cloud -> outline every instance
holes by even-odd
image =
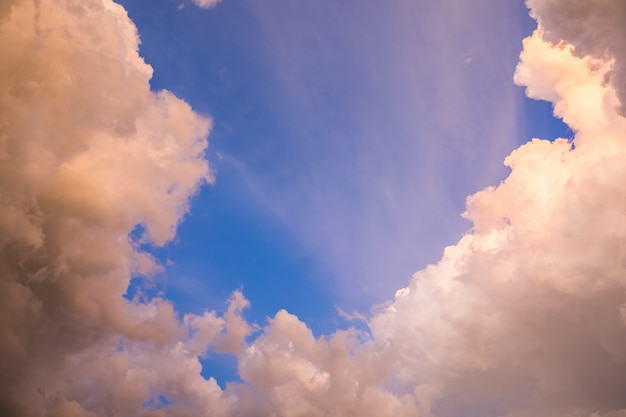
[[[316,338],[306,324],[286,311],[279,311],[262,329],[246,322],[241,314],[249,302],[236,291],[223,315],[213,311],[178,318],[171,303],[158,297],[146,301],[123,298],[132,276],[150,277],[160,267],[129,235],[139,223],[146,228],[140,241],[160,246],[171,239],[200,183],[213,180],[204,155],[210,122],[170,93],[149,91],[150,69],[137,54],[139,37],[122,7],[108,1],[20,0],[0,10],[0,74],[0,390],[0,413],[4,416],[267,416],[595,416],[612,417],[626,414],[626,345],[624,281],[626,265],[626,169],[625,120],[616,110],[620,104],[620,83],[608,82],[618,59],[614,55],[581,54],[578,46],[556,45],[542,26],[526,40],[515,77],[531,97],[553,101],[556,113],[576,131],[574,142],[533,140],[513,152],[505,161],[512,171],[507,179],[468,198],[466,215],[474,229],[445,251],[441,260],[421,271],[380,312],[367,319],[369,333],[351,329]],[[213,378],[204,379],[199,358],[213,354],[235,354],[242,381],[221,388]],[[541,19],[542,3],[532,2],[534,13]]]
[[[544,39],[541,28],[526,40],[516,75],[517,82],[526,85],[530,96],[554,101],[555,111],[577,132],[573,143],[561,138],[553,142],[536,139],[514,151],[504,162],[512,169],[507,179],[468,198],[466,217],[473,222],[473,230],[453,246],[447,248],[441,261],[416,274],[408,287],[398,291],[395,300],[368,321],[371,335],[346,330],[317,340],[298,318],[281,311],[240,359],[240,374],[265,400],[264,415],[344,415],[451,416],[474,415],[511,416],[622,415],[626,410],[622,388],[626,382],[626,345],[624,275],[626,269],[625,224],[626,178],[624,136],[626,120],[615,111],[619,101],[614,87],[603,82],[612,67],[602,60],[577,56],[570,47],[556,46]]]
[[[256,49],[271,65],[260,82],[272,93],[259,98],[267,105],[268,119],[279,118],[282,133],[249,143],[244,151],[231,146],[226,164],[247,186],[246,195],[261,208],[256,216],[269,215],[292,235],[292,240],[313,257],[324,272],[312,279],[322,281],[346,308],[366,310],[371,303],[383,303],[418,268],[439,259],[442,247],[456,241],[470,224],[460,219],[465,196],[505,177],[508,171],[498,163],[518,144],[519,105],[522,97],[511,81],[523,34],[519,3],[482,0],[471,2],[449,0],[427,3],[410,0],[399,0],[392,5],[376,1],[354,2],[304,1],[292,8],[285,8],[281,0],[249,3],[259,27],[254,29]],[[470,55],[475,58],[469,67],[462,60]]]
[[[626,46],[622,41],[626,35],[626,28],[623,23],[626,18],[626,4],[621,0],[527,0],[528,5],[544,32],[544,38],[555,44],[571,45],[575,55],[580,57],[589,56],[611,62],[612,68],[606,75],[610,83],[614,86],[621,101],[621,112],[624,113],[624,103],[626,103],[626,61]]]
[[[625,201],[623,136],[626,120],[614,111],[619,103],[614,87],[603,82],[612,67],[605,61],[576,55],[573,48],[544,40],[541,27],[525,43],[515,78],[531,97],[553,101],[556,113],[577,133],[573,144],[564,139],[551,142],[536,139],[514,151],[505,161],[512,173],[498,187],[490,187],[468,198],[467,216],[475,228],[456,245],[447,248],[441,261],[418,273],[387,310],[369,322],[374,338],[392,343],[398,372],[392,377],[405,388],[424,385],[436,387],[438,398],[433,403],[434,414],[439,416],[471,414],[519,416],[615,414],[626,408],[621,388],[624,384],[626,352],[624,317],[624,274],[626,266],[624,248]]]
[[[193,3],[197,6],[201,8],[210,8],[215,6],[222,0],[192,0]]]
[[[183,332],[170,303],[157,299],[150,303],[130,302],[122,298],[132,276],[151,276],[160,266],[127,235],[138,225],[144,225],[143,242],[161,245],[172,238],[191,197],[202,183],[213,179],[204,155],[211,122],[167,91],[151,92],[148,84],[153,70],[138,56],[138,36],[123,7],[109,1],[36,1],[20,0],[1,8],[0,49],[4,52],[0,68],[0,312],[0,415],[43,415],[59,403],[63,414],[81,415],[77,403],[59,402],[66,397],[63,389],[75,376],[70,371],[76,356],[105,352],[119,337],[164,346]],[[90,372],[86,369],[75,369],[81,375]]]

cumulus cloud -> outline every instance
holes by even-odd
[[[101,416],[443,416],[579,416],[610,417],[626,415],[626,306],[624,294],[626,271],[626,120],[618,113],[622,91],[617,74],[621,65],[617,43],[601,52],[585,44],[596,36],[579,12],[584,9],[589,16],[615,16],[598,8],[615,6],[617,2],[528,1],[541,27],[526,40],[514,80],[527,88],[528,96],[553,102],[555,111],[576,132],[574,142],[533,140],[513,152],[505,161],[512,171],[505,181],[469,197],[465,216],[473,222],[473,229],[455,245],[447,248],[440,262],[417,273],[384,309],[366,320],[371,332],[344,330],[318,338],[294,315],[280,310],[262,329],[248,323],[241,316],[249,302],[238,291],[230,298],[226,312],[178,316],[167,299],[126,300],[123,296],[133,276],[149,277],[161,267],[128,236],[140,224],[145,231],[139,241],[159,246],[170,240],[200,183],[213,180],[204,153],[211,122],[170,93],[149,91],[150,69],[138,55],[138,36],[122,7],[107,0],[15,0],[0,6],[0,233],[0,413],[4,416],[96,417]],[[213,354],[236,355],[241,381],[221,388],[213,378],[203,378],[200,358]],[[566,3],[573,10],[561,24],[550,16]]]
[[[610,83],[614,86],[621,101],[621,112],[624,113],[624,104],[626,100],[626,46],[623,41],[626,34],[626,27],[623,23],[626,19],[626,3],[620,0],[527,0],[528,5],[544,32],[544,38],[554,44],[572,46],[575,55],[582,57],[589,56],[612,63],[612,68],[606,75]]]
[[[193,112],[190,107],[167,91],[151,92],[148,83],[153,70],[138,56],[138,36],[123,7],[109,1],[89,0],[84,2],[15,0],[0,7],[0,50],[4,51],[0,69],[0,370],[0,415],[44,415],[58,406],[60,415],[83,415],[83,403],[68,399],[63,389],[78,378],[71,370],[79,357],[102,354],[120,338],[164,347],[184,332],[169,303],[160,299],[149,303],[129,302],[123,298],[131,277],[152,275],[160,266],[127,235],[139,224],[146,230],[140,241],[160,245],[173,238],[177,224],[188,209],[188,201],[201,183],[213,179],[204,155],[211,120]],[[75,369],[83,379],[89,372],[86,366]]]
[[[624,305],[626,190],[623,186],[626,174],[624,135],[626,120],[618,114],[619,85],[605,82],[615,69],[614,57],[583,54],[573,45],[553,42],[540,27],[525,43],[515,77],[531,97],[552,101],[556,112],[577,134],[573,142],[563,139],[552,142],[536,139],[514,151],[505,161],[512,171],[505,181],[469,197],[466,215],[475,227],[458,244],[447,248],[441,261],[416,274],[408,287],[398,291],[395,300],[382,312],[369,319],[370,336],[346,332],[315,340],[295,317],[280,312],[240,360],[241,377],[262,388],[263,397],[272,406],[266,414],[286,415],[525,416],[578,416],[623,415],[626,411],[623,389],[626,382],[626,336]]]

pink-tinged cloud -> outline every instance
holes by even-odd
[[[624,290],[626,266],[626,122],[620,114],[621,87],[616,75],[623,59],[616,48],[589,52],[565,35],[556,46],[548,34],[561,30],[542,26],[525,41],[515,79],[533,97],[553,101],[556,113],[576,132],[574,142],[533,140],[512,152],[505,162],[512,170],[507,179],[468,198],[466,217],[473,222],[473,230],[445,251],[440,261],[417,273],[385,308],[368,319],[371,334],[347,329],[318,339],[299,318],[282,310],[259,330],[240,316],[249,303],[238,291],[230,298],[227,313],[186,314],[181,321],[165,299],[127,301],[123,297],[132,276],[151,276],[160,266],[127,236],[139,223],[147,228],[143,239],[161,245],[171,239],[199,184],[213,179],[203,153],[211,123],[169,92],[150,92],[148,82],[152,71],[137,54],[138,40],[135,28],[121,7],[107,0],[22,0],[0,7],[0,204],[0,415],[12,417],[183,416],[548,416],[626,416],[626,314]],[[213,378],[202,378],[199,358],[214,351],[236,355],[241,381],[221,389]],[[529,2],[540,22],[551,9],[542,9],[559,2]],[[557,26],[580,21],[579,14],[565,15]],[[590,15],[614,18],[614,14],[599,12]]]
[[[138,55],[138,35],[124,8],[110,1],[20,0],[0,7],[0,136],[0,415],[47,415],[58,407],[77,410],[76,405],[63,405],[68,398],[81,398],[81,393],[72,394],[66,389],[78,376],[70,371],[74,365],[81,376],[89,373],[77,358],[103,352],[119,338],[163,347],[184,331],[169,303],[159,299],[151,303],[129,302],[122,297],[132,276],[149,276],[160,267],[127,236],[138,223],[146,228],[142,240],[160,245],[174,237],[176,226],[188,209],[188,201],[202,183],[213,179],[204,154],[211,120],[193,112],[190,106],[167,91],[150,92],[151,69]],[[86,385],[81,388],[87,395],[92,395]]]

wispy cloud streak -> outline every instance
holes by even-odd
[[[507,171],[498,162],[517,145],[519,91],[511,82],[522,35],[519,5],[510,2],[446,0],[434,3],[400,0],[392,5],[374,1],[321,2],[304,0],[296,7],[285,7],[284,2],[271,0],[263,4],[250,2],[259,24],[259,53],[272,64],[263,83],[270,114],[280,118],[281,137],[268,139],[281,145],[272,147],[261,140],[252,151],[233,155],[249,168],[242,174],[258,193],[249,193],[251,200],[262,202],[324,270],[330,271],[322,285],[328,286],[345,305],[366,310],[370,304],[391,297],[416,268],[437,260],[443,247],[457,240],[470,225],[457,216],[463,209],[465,196],[503,178]],[[507,33],[497,37],[491,33]]]

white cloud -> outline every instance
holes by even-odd
[[[368,320],[371,335],[348,329],[317,339],[300,319],[281,310],[251,343],[245,341],[254,329],[240,316],[249,303],[239,292],[234,294],[224,315],[211,312],[178,318],[170,302],[157,298],[145,303],[126,301],[123,296],[132,275],[149,275],[160,267],[126,236],[138,223],[147,226],[146,239],[160,245],[171,239],[200,182],[213,180],[203,154],[210,122],[169,92],[151,93],[148,82],[152,70],[138,57],[136,30],[121,7],[105,0],[69,1],[22,1],[0,11],[0,50],[6,51],[0,64],[0,220],[0,411],[3,416],[272,416],[487,416],[622,416],[626,411],[626,339],[624,298],[626,243],[626,120],[618,114],[620,85],[602,82],[616,68],[596,54],[582,58],[571,48],[551,45],[539,30],[525,42],[516,76],[531,96],[552,100],[556,111],[576,132],[575,142],[534,140],[514,151],[506,161],[512,172],[504,182],[469,197],[466,216],[474,223],[474,231],[446,250],[440,262],[419,272],[385,309]],[[235,354],[243,381],[221,389],[214,379],[201,377],[200,356],[218,351]]]
[[[192,0],[193,3],[199,7],[204,8],[209,8],[213,7],[218,4],[221,0]]]

